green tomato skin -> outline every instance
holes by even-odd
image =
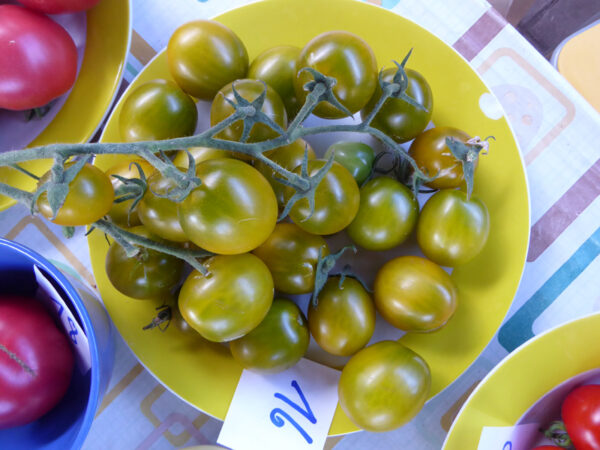
[[[416,416],[422,408],[429,394],[431,383],[430,369],[425,361],[417,354],[396,341],[382,341],[365,348],[353,356],[343,368],[338,387],[340,405],[351,420],[358,426],[366,431],[377,432],[389,431],[398,428]]]
[[[234,113],[234,108],[227,102],[226,98],[232,101],[236,101],[233,91],[234,84],[237,92],[245,99],[251,102],[257,98],[266,90],[266,96],[261,111],[269,117],[276,123],[285,129],[287,125],[287,115],[283,101],[274,89],[258,80],[246,79],[240,79],[223,87],[215,97],[212,103],[210,113],[210,118],[211,128]],[[277,137],[279,134],[269,126],[262,123],[258,123],[253,126],[249,134],[248,142],[260,142]],[[238,120],[217,134],[216,138],[233,141],[240,141],[243,131],[243,122]]]
[[[359,282],[352,278],[345,278],[341,288],[339,286],[340,276],[335,276],[329,278],[318,296],[318,302],[316,307],[311,303],[308,310],[308,322],[311,333],[317,343],[327,352],[335,355],[346,356],[352,355],[365,346],[372,337],[375,327],[375,307],[370,296]]]
[[[286,299],[275,299],[272,304],[266,316],[260,324],[246,335],[236,340],[230,342],[230,348],[233,358],[246,369],[266,373],[277,373],[292,367],[304,356],[309,345],[310,337],[306,320],[302,312],[294,302]]]
[[[215,342],[227,342],[242,337],[258,326],[265,317],[273,301],[274,290],[272,277],[266,265],[257,257],[251,254],[227,255],[217,255],[203,262],[208,271],[206,276],[194,270],[188,277],[181,288],[178,299],[179,309],[186,322],[206,339]]]
[[[197,124],[198,115],[195,102],[172,81],[158,79],[143,84],[132,91],[127,97],[124,103],[119,116],[119,126],[122,139],[126,142],[161,140],[193,135]]]
[[[296,76],[296,61],[301,52],[300,48],[293,46],[277,46],[266,50],[260,54],[254,59],[249,68],[247,77],[253,79],[262,80],[270,86],[279,94],[285,105],[287,113],[289,119],[295,117],[302,105],[299,103],[294,90],[294,79]]]
[[[237,35],[231,30],[225,26],[216,22],[207,20],[196,20],[185,24],[180,27],[172,34],[167,47],[167,55],[170,72],[177,83],[187,93],[201,100],[211,100],[223,86],[246,75],[249,60],[246,48]]]
[[[311,293],[314,289],[315,276],[320,250],[323,256],[329,255],[329,248],[324,238],[318,235],[311,234],[301,229],[296,224],[283,222],[277,224],[273,232],[265,242],[253,251],[269,268],[273,277],[275,288],[280,292],[293,295]]]
[[[356,217],[346,230],[350,238],[357,244],[365,249],[378,251],[391,249],[399,245],[406,240],[416,225],[419,212],[419,205],[412,192],[405,186],[397,180],[386,177],[380,177],[371,180],[360,188],[360,205]]]
[[[487,241],[490,225],[489,213],[484,203],[479,199],[473,197],[468,201],[464,192],[456,190],[442,190],[433,195],[427,202],[422,209],[417,226],[417,240],[420,247],[427,258],[443,266],[454,267],[468,263],[480,253]]]
[[[425,107],[426,111],[417,108],[401,99],[393,98],[387,99],[383,106],[373,120],[370,125],[380,130],[400,143],[409,141],[417,137],[426,127],[430,121],[433,109],[433,98],[431,89],[425,78],[420,73],[407,68],[408,84],[406,94]],[[360,112],[363,119],[371,112],[382,94],[381,88],[378,84],[375,93],[365,108]],[[388,68],[383,71],[383,81],[392,82],[397,68]]]
[[[369,145],[359,142],[342,141],[332,144],[325,153],[325,159],[328,159],[332,152],[335,152],[334,160],[341,164],[352,174],[359,186],[365,181],[370,174],[375,157],[374,151]]]

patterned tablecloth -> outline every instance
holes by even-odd
[[[485,351],[467,371],[442,393],[428,403],[416,419],[400,429],[384,434],[361,433],[327,439],[326,449],[394,448],[439,449],[459,408],[481,379],[507,354],[529,338],[564,321],[600,310],[600,159],[600,116],[523,37],[483,0],[370,0],[370,2],[411,19],[433,32],[465,57],[496,94],[504,108],[521,146],[528,174],[531,202],[531,242],[523,279],[507,319]],[[84,445],[84,449],[168,449],[215,442],[222,423],[199,412],[172,395],[147,372],[119,337],[116,363],[111,384]],[[157,51],[163,48],[174,28],[192,18],[207,18],[250,2],[246,0],[133,0],[133,37],[122,89],[128,84]],[[34,248],[64,269],[73,271],[93,285],[87,243],[81,230],[69,242],[63,238],[60,229],[28,215],[24,207],[14,207],[0,214],[0,234]]]

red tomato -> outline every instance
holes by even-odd
[[[0,108],[12,110],[24,110],[44,106],[70,89],[76,79],[77,71],[77,49],[70,35],[58,24],[42,14],[14,5],[0,5]]]
[[[0,429],[24,425],[37,419],[55,407],[65,394],[69,386],[74,364],[74,357],[67,336],[57,328],[52,318],[38,300],[13,296],[9,297],[0,297]]]
[[[565,425],[568,434],[574,446],[578,450],[596,450],[600,449],[600,385],[596,384],[580,386],[570,392],[563,402],[561,409],[561,415]]]
[[[20,3],[31,9],[48,14],[56,14],[77,12],[87,10],[96,5],[101,0],[19,0]]]

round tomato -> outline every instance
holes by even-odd
[[[303,357],[307,350],[310,338],[306,320],[302,312],[294,302],[286,299],[275,299],[265,317],[259,325],[243,337],[230,342],[230,348],[233,358],[246,369],[262,372],[271,373],[280,372],[293,366]]]
[[[270,86],[279,94],[285,105],[288,117],[291,119],[296,115],[302,105],[299,103],[294,90],[294,79],[296,76],[296,61],[301,51],[300,48],[292,46],[277,46],[266,50],[257,56],[251,64],[249,68],[247,77],[253,79],[262,80]]]
[[[382,131],[397,142],[402,143],[414,139],[426,128],[431,118],[433,107],[433,98],[431,89],[425,78],[419,73],[413,70],[407,69],[408,85],[406,94],[420,104],[425,107],[426,111],[413,106],[400,98],[388,98],[371,123],[372,126]],[[372,111],[382,94],[381,88],[378,84],[376,92],[361,113],[363,120]],[[392,67],[383,71],[383,81],[392,82],[397,69]]]
[[[461,130],[449,127],[437,127],[425,131],[415,138],[409,149],[409,153],[413,158],[419,167],[426,175],[433,176],[437,176],[434,180],[424,184],[434,189],[447,189],[460,187],[464,182],[464,175],[461,161],[457,160],[452,153],[450,149],[446,144],[446,138],[452,138],[466,143],[471,137]],[[475,169],[477,166],[477,159],[475,163]]]
[[[275,287],[278,291],[289,294],[307,294],[314,290],[315,275],[320,251],[324,257],[330,253],[327,243],[321,236],[308,233],[292,223],[277,223],[273,232],[264,243],[253,251],[267,266],[272,274]]]
[[[237,92],[245,99],[251,102],[257,98],[266,90],[266,96],[261,111],[284,129],[287,125],[287,114],[283,102],[275,90],[261,81],[248,79],[241,79],[227,85],[221,89],[215,97],[211,106],[210,115],[210,125],[214,126],[234,113],[234,107],[229,104],[226,99],[236,102],[233,90],[234,85]],[[267,125],[260,123],[253,126],[249,135],[248,142],[258,142],[270,139],[279,136],[277,132]],[[243,122],[238,120],[215,136],[216,138],[234,141],[239,141],[242,136],[243,128]]]
[[[301,164],[304,158],[305,149],[308,149],[308,159],[316,159],[315,153],[311,146],[301,138],[291,144],[264,152],[264,155],[287,170],[291,171]],[[275,179],[284,177],[261,161],[256,161],[255,166],[269,182],[275,193],[279,207],[283,208],[285,205],[285,194],[286,186]]]
[[[184,283],[178,297],[179,308],[186,321],[205,338],[214,342],[225,342],[240,338],[258,326],[265,317],[273,301],[274,290],[272,277],[266,265],[257,257],[251,254],[242,254],[224,256],[220,255],[209,258],[203,263],[209,272],[205,275],[193,270]]]
[[[172,81],[157,79],[145,83],[135,88],[127,97],[124,103],[119,116],[119,124],[121,136],[126,142],[161,140],[193,135],[197,124],[198,114],[194,101]]]
[[[10,428],[26,424],[38,419],[57,405],[68,390],[74,366],[74,357],[69,340],[64,332],[58,329],[48,312],[37,299],[3,295],[0,299],[0,406],[0,429]]]
[[[310,332],[319,346],[329,353],[342,356],[352,355],[365,346],[372,337],[375,327],[375,309],[372,299],[358,280],[346,276],[340,287],[340,276],[329,277],[318,296],[318,302],[316,306],[310,303],[308,311],[308,320]]]
[[[382,341],[362,349],[350,359],[342,371],[338,386],[339,400],[341,407],[352,421],[361,428],[368,431],[389,431],[399,427],[414,418],[422,408],[429,394],[431,382],[431,375],[427,363],[417,354],[396,341]]]
[[[276,198],[267,180],[255,169],[249,165],[236,159],[225,158],[204,161],[197,166],[196,174],[202,182],[178,207],[179,221],[187,238],[202,248],[217,254],[237,254],[251,251],[260,245],[269,237],[276,225],[278,211]]]
[[[194,147],[187,150],[192,156],[196,164],[196,165],[202,162],[210,159],[231,158],[232,156],[231,152],[208,147]],[[186,169],[189,167],[189,160],[186,151],[181,150],[176,153],[175,157],[173,160],[173,165]]]
[[[577,450],[595,450],[600,448],[600,385],[596,384],[578,386],[566,396],[561,407],[561,415],[565,425],[568,434],[574,446]]]
[[[182,259],[153,250],[145,248],[134,257],[129,257],[124,249],[117,242],[113,242],[110,246],[106,256],[105,267],[108,278],[113,286],[124,295],[137,299],[150,299],[167,297],[172,289],[180,282],[184,266]],[[160,242],[160,239],[141,226],[129,229],[128,231]]]
[[[47,14],[55,14],[72,13],[90,9],[96,5],[100,0],[19,0],[20,3],[31,9]]]
[[[25,110],[44,106],[70,89],[74,83],[77,75],[77,49],[70,35],[58,24],[45,15],[14,5],[0,5],[0,108],[12,110]]]
[[[374,286],[374,296],[376,308],[385,320],[397,328],[410,332],[427,332],[436,330],[445,325],[454,313],[457,305],[458,291],[451,278],[442,268],[428,260],[417,256],[402,256],[387,262],[377,273]]]
[[[328,159],[332,152],[335,152],[334,159],[348,170],[355,179],[359,186],[365,181],[370,174],[374,162],[375,156],[373,149],[368,145],[361,142],[341,141],[331,145],[325,153],[325,158]]]
[[[146,178],[155,172],[155,168],[145,160],[141,159],[129,159],[118,163],[109,168],[105,173],[109,178],[115,191],[125,184],[112,175],[117,175],[127,179],[141,178],[138,168],[138,164]],[[115,224],[124,227],[130,227],[142,224],[138,216],[137,208],[130,212],[134,199],[113,203],[112,207],[108,215]],[[119,196],[114,199],[118,200]]]
[[[91,224],[106,215],[111,209],[114,198],[114,190],[110,180],[106,174],[96,167],[90,164],[85,164],[69,185],[69,191],[63,204],[58,211],[56,217],[52,219],[53,214],[45,191],[37,199],[37,208],[44,217],[56,224],[66,226],[81,226]],[[38,182],[38,187],[50,180],[52,171],[48,171]],[[73,164],[67,163],[65,169]]]
[[[296,67],[298,71],[306,67],[312,68],[324,75],[337,79],[333,91],[338,100],[353,114],[362,109],[367,103],[375,91],[377,84],[377,64],[375,56],[368,44],[360,37],[352,33],[344,31],[331,31],[319,35],[310,41],[303,49],[296,63]],[[329,103],[322,102],[312,111],[316,116],[327,119],[343,118],[348,115]],[[302,105],[305,101],[307,94],[303,87],[306,83],[313,80],[313,76],[307,71],[303,71],[294,78],[294,86],[296,95]]]
[[[487,241],[490,225],[489,213],[484,203],[475,197],[468,200],[464,192],[456,190],[443,190],[434,194],[426,203],[422,209],[417,225],[417,240],[420,247],[426,257],[443,266],[453,267],[467,263],[479,254]]]
[[[358,185],[348,170],[335,161],[316,189],[315,196],[315,206],[312,215],[308,199],[302,199],[296,202],[290,211],[290,218],[301,228],[310,233],[324,235],[334,234],[342,230],[350,224],[358,211],[360,195]],[[313,176],[326,164],[326,160],[309,160],[308,165],[308,175]],[[285,202],[289,200],[295,191],[291,187],[287,187],[285,193]],[[293,170],[296,174],[301,174],[301,166]]]
[[[348,236],[358,245],[368,250],[387,250],[395,247],[405,241],[412,231],[417,221],[419,210],[419,205],[411,190],[398,181],[388,177],[380,177],[371,180],[360,188],[360,204],[357,215],[347,229]]]
[[[158,171],[152,174],[148,179],[148,188],[143,198],[137,206],[137,210],[139,218],[144,226],[151,232],[164,239],[175,242],[185,242],[190,240],[184,232],[179,220],[178,211],[179,204],[167,198],[161,197],[176,187],[176,182],[170,178],[166,178]]]
[[[246,48],[240,39],[231,29],[217,22],[206,20],[195,20],[181,26],[172,34],[167,47],[167,56],[170,72],[176,82],[187,93],[201,100],[211,100],[223,86],[245,76],[248,68],[248,56]]]

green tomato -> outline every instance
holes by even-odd
[[[397,246],[406,240],[416,225],[419,212],[419,205],[411,190],[398,181],[388,177],[380,177],[371,180],[360,188],[360,204],[357,215],[346,230],[350,238],[358,245],[369,250],[387,250]]]
[[[230,152],[224,150],[207,147],[193,147],[188,149],[188,151],[192,156],[196,165],[202,162],[210,159],[231,158],[232,156]],[[173,160],[173,164],[178,167],[185,169],[189,168],[189,161],[187,153],[183,150],[178,150]]]
[[[119,116],[119,126],[122,139],[127,142],[161,140],[193,135],[197,124],[198,113],[194,101],[172,81],[158,79],[145,83],[134,89],[127,95]]]
[[[375,432],[389,431],[399,427],[414,418],[422,408],[429,394],[431,383],[430,369],[425,361],[417,354],[396,341],[382,341],[365,348],[353,356],[343,368],[338,387],[339,401],[343,410],[356,425],[365,430]]]
[[[334,159],[349,171],[355,179],[359,187],[365,181],[370,174],[375,157],[373,149],[369,145],[359,142],[341,141],[331,145],[325,153],[325,159],[328,159],[332,152],[335,152]]]
[[[274,89],[279,95],[283,101],[289,118],[295,117],[301,106],[299,103],[294,90],[294,79],[296,76],[296,61],[301,51],[300,48],[292,46],[277,46],[266,50],[260,54],[254,59],[249,68],[247,77],[253,79],[262,80]]]
[[[275,287],[278,291],[289,294],[306,294],[312,292],[314,288],[316,269],[319,257],[319,250],[324,257],[330,253],[327,243],[321,236],[308,233],[292,223],[281,222],[277,224],[273,232],[264,243],[253,251],[269,268],[272,274]]]
[[[340,288],[340,276],[335,276],[329,278],[318,296],[318,303],[316,307],[311,303],[308,310],[308,323],[312,335],[319,346],[329,353],[342,356],[352,355],[365,346],[372,337],[375,327],[375,308],[372,299],[360,282],[352,278],[346,277]]]
[[[443,266],[453,267],[464,264],[470,261],[480,253],[488,239],[490,224],[489,214],[486,206],[481,200],[473,197],[468,201],[465,192],[454,190],[442,190],[433,195],[427,202],[422,209],[417,226],[417,240],[420,247],[426,257]]]
[[[267,373],[274,373],[283,371],[295,365],[305,354],[309,344],[310,336],[306,320],[302,312],[294,302],[286,299],[275,299],[272,304],[266,316],[259,325],[243,337],[230,342],[230,348],[233,358],[246,369]]]
[[[219,90],[227,84],[245,76],[248,68],[248,55],[245,46],[235,33],[227,27],[217,22],[206,20],[196,20],[182,25],[172,34],[167,47],[167,58],[170,72],[177,83],[187,93],[201,100],[212,100]]]
[[[215,342],[227,342],[244,336],[260,324],[267,314],[272,303],[274,293],[272,277],[266,265],[257,257],[251,254],[225,256],[219,255],[210,258],[203,262],[208,272],[206,276],[195,270],[188,277],[181,288],[178,299],[179,309],[186,322],[206,339]]]

